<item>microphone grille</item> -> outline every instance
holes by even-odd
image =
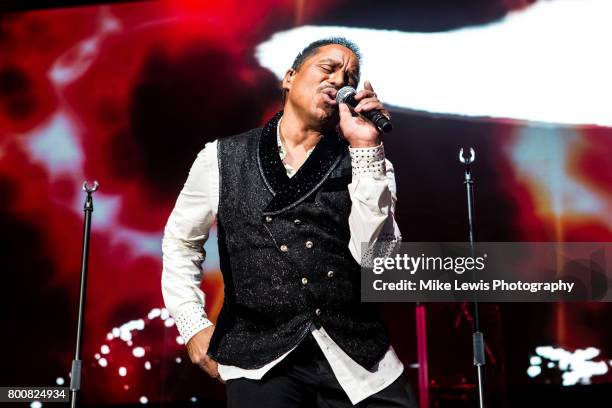
[[[336,95],[336,101],[339,103],[344,103],[349,96],[356,93],[356,91],[353,87],[349,86],[345,86],[338,91]]]

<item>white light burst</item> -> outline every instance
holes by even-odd
[[[573,352],[560,348],[549,346],[536,347],[536,356],[532,356],[530,359],[531,366],[527,369],[527,374],[532,378],[538,376],[541,372],[541,367],[543,359],[550,360],[547,364],[548,368],[554,367],[556,362],[557,367],[562,373],[562,385],[567,386],[578,384],[590,384],[592,376],[605,375],[608,371],[608,367],[605,361],[591,361],[600,354],[600,350],[594,347],[590,347],[583,349],[578,349]]]
[[[608,0],[558,0],[537,2],[528,8],[510,13],[500,21],[484,25],[435,33],[422,33],[333,26],[303,26],[276,34],[256,48],[256,55],[261,65],[270,69],[280,80],[296,55],[309,42],[332,35],[342,35],[356,42],[363,53],[362,79],[370,79],[377,93],[385,103],[402,108],[445,114],[501,118],[568,124],[592,124],[612,126],[612,111],[609,107],[609,97],[612,93],[612,82],[608,79],[612,68],[612,54],[608,51],[612,30],[609,18],[612,13],[612,3]]]

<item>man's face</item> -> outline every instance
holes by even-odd
[[[290,104],[292,109],[310,125],[327,127],[336,124],[338,120],[338,111],[335,99],[336,91],[346,85],[356,87],[359,74],[359,64],[356,55],[349,49],[343,46],[334,44],[321,47],[312,55],[308,57],[296,71],[289,70],[286,74],[283,83],[283,88],[288,89],[286,104]]]

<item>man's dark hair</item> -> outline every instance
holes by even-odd
[[[293,62],[291,69],[297,71],[309,57],[315,54],[318,50],[320,48],[327,45],[341,45],[351,50],[356,55],[359,67],[361,64],[361,54],[358,46],[353,42],[344,37],[338,36],[334,36],[317,40],[311,43],[298,53]],[[287,90],[282,89],[282,103],[285,103]],[[357,83],[359,80],[359,71],[357,74]]]
[[[313,42],[308,45],[298,54],[294,60],[291,68],[295,70],[299,69],[306,59],[317,52],[319,48],[328,45],[341,45],[351,50],[357,57],[359,63],[361,63],[361,54],[357,45],[344,37],[328,37]]]

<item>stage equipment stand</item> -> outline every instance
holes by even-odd
[[[415,311],[416,322],[417,342],[418,379],[419,393],[419,408],[429,408],[429,388],[428,369],[426,333],[426,311],[425,306],[421,303],[417,303]]]
[[[97,181],[94,181],[93,187],[89,188],[86,181],[83,184],[83,189],[86,193],[86,197],[84,207],[84,226],[81,265],[81,275],[77,332],[75,357],[72,362],[71,371],[70,393],[71,395],[71,408],[75,408],[76,404],[77,394],[80,389],[81,383],[81,372],[82,364],[81,357],[82,337],[84,329],[84,323],[83,319],[85,306],[86,296],[87,281],[89,249],[91,217],[93,210],[93,201],[92,194],[98,189],[99,185]]]
[[[485,408],[484,381],[485,355],[483,334],[480,329],[479,308],[476,295],[472,303],[473,307],[473,332],[472,336],[473,344],[473,362],[477,370],[477,387],[479,408]],[[474,211],[473,180],[470,166],[475,160],[475,152],[473,148],[470,148],[470,157],[464,156],[464,151],[462,147],[459,152],[459,161],[465,165],[464,178],[464,183],[466,187],[468,216],[468,228],[470,248],[472,257],[474,254]]]

